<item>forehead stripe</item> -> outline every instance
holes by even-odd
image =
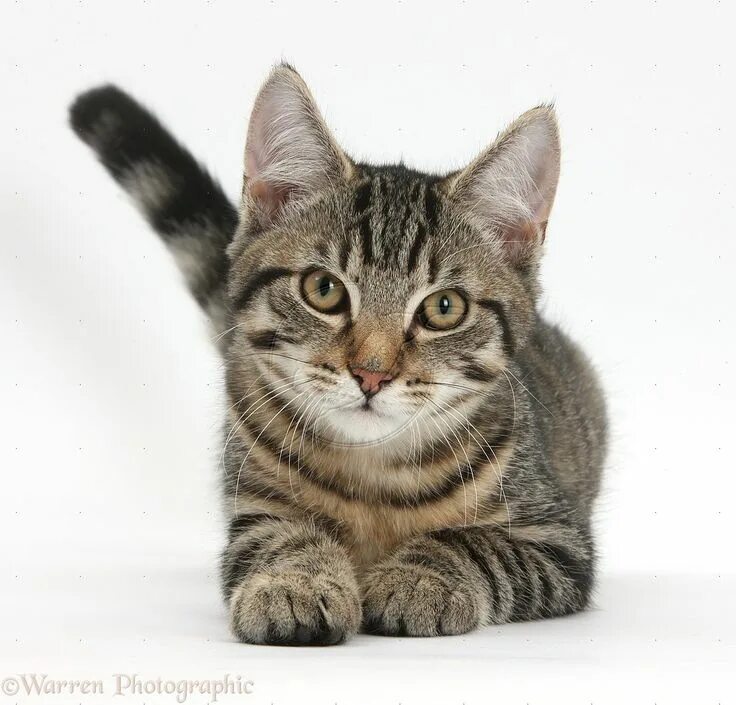
[[[417,225],[416,235],[409,253],[407,269],[407,274],[410,274],[415,269],[419,255],[426,238],[427,230],[423,223],[419,222]]]
[[[366,263],[371,263],[373,259],[373,237],[370,220],[370,210],[372,190],[372,181],[369,179],[357,189],[355,200],[355,209],[358,216],[363,253],[363,257]]]
[[[236,309],[244,308],[258,292],[262,288],[285,276],[289,276],[293,273],[290,269],[276,267],[259,270],[250,275],[246,282],[244,287],[234,304]]]
[[[401,234],[408,239],[409,224],[412,213],[416,214],[422,185],[422,181],[417,181],[412,188],[408,199],[407,199],[405,215],[401,230]],[[418,258],[426,233],[426,229],[422,223],[418,221],[414,239],[408,255],[407,266],[407,274],[411,274],[415,268]]]
[[[438,201],[432,185],[428,184],[425,190],[425,213],[427,224],[431,227],[435,225],[437,220]]]

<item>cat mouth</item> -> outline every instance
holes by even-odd
[[[358,411],[362,413],[367,414],[378,416],[382,416],[371,403],[370,399],[365,399],[357,408]]]
[[[352,407],[351,411],[357,415],[364,418],[386,418],[386,413],[378,410],[376,406],[370,398],[365,398],[356,405]]]

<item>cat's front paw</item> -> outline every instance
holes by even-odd
[[[361,619],[361,610],[357,584],[344,584],[324,575],[311,575],[305,572],[291,570],[275,572],[261,572],[245,579],[234,591],[230,600],[231,626],[234,633],[240,640],[248,643],[290,645],[330,645],[339,643],[358,631]]]
[[[439,570],[422,564],[393,562],[385,564],[380,564],[367,575],[363,582],[363,598],[364,630],[370,633],[401,636],[432,636],[461,634],[480,626],[481,606],[477,597],[463,584],[448,576],[443,576]]]

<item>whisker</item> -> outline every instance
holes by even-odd
[[[211,342],[216,343],[218,342],[226,335],[237,328],[239,328],[244,325],[241,323],[236,323],[236,324],[213,337],[211,337]]]
[[[289,387],[295,387],[308,382],[313,381],[314,378],[307,378],[299,381],[293,380],[288,382],[271,388],[267,393],[262,395],[247,407],[237,422],[236,422],[239,426],[250,417],[270,400],[273,398],[277,397],[282,390]],[[260,405],[249,414],[248,413],[259,401],[264,400]]]
[[[512,383],[505,371],[502,370],[506,378],[510,388],[512,396],[513,407],[512,432],[514,432],[516,424],[517,408],[516,402],[516,398]]]
[[[458,457],[452,445],[444,432],[434,419],[433,415],[429,417],[435,425],[443,437],[448,447],[452,453],[456,461],[457,467],[463,490],[464,500],[464,526],[467,526],[467,491],[462,473],[461,465]],[[472,474],[472,467],[471,472]]]
[[[528,394],[539,404],[554,418],[554,413],[536,397],[510,369],[506,370]]]
[[[326,369],[308,360],[304,360],[299,358],[272,350],[267,351],[253,351],[239,355],[244,358],[246,357],[259,356],[273,356],[287,359],[320,369]]]
[[[234,495],[234,511],[237,511],[237,503],[240,478],[246,462],[252,451],[256,446],[260,438],[269,426],[288,405],[292,403],[293,400],[289,400],[280,408],[262,428],[252,443],[241,464],[237,475],[236,484]],[[300,392],[296,398],[297,398],[308,392]]]
[[[291,465],[292,449],[296,434],[302,419],[311,406],[312,400],[317,394],[317,391],[314,391],[305,410],[303,411],[294,425],[294,429],[289,443],[288,454],[288,465],[287,467],[288,477],[293,496],[295,497],[291,469]],[[298,472],[299,468],[299,460],[297,457],[297,477],[300,479]]]
[[[300,473],[302,466],[301,461],[303,446],[307,429],[309,428],[309,424],[315,410],[318,410],[321,402],[322,398],[318,397],[310,406],[303,425],[299,445],[297,449],[297,473]]]
[[[225,457],[228,445],[235,431],[235,427],[238,423],[239,419],[235,421],[227,435],[220,457],[220,466],[224,469]],[[241,398],[229,407],[226,411],[226,415],[241,403],[242,403],[258,380],[262,378],[264,373],[260,373],[251,384]]]
[[[477,520],[478,508],[478,491],[474,473],[474,469],[471,462],[464,445],[454,429],[445,421],[448,428],[454,435],[464,454],[466,459],[467,465],[470,470],[473,486],[475,498],[475,505],[473,522],[471,523],[475,524]],[[435,406],[441,411],[443,410],[435,401],[428,397],[427,400]]]
[[[272,399],[279,396],[279,392],[285,388],[299,386],[308,382],[313,381],[309,378],[304,380],[289,382],[273,388],[267,393],[262,395],[247,408],[240,416],[233,425],[229,434],[222,454],[224,463],[224,456],[227,445],[233,437],[251,416],[255,413]],[[263,402],[256,408],[252,408],[261,401]],[[247,412],[252,409],[250,413]]]
[[[431,381],[423,381],[422,383],[427,385],[436,386],[442,386],[459,389],[483,396],[488,396],[493,392],[485,392],[481,389],[471,387],[454,383]]]
[[[295,422],[297,416],[302,408],[311,398],[314,393],[313,391],[305,400],[304,399],[292,415],[284,435],[279,451],[279,455],[277,465],[276,474],[277,480],[279,477],[280,467],[287,437],[292,426]]]
[[[489,465],[496,475],[499,483],[499,498],[502,499],[506,507],[509,524],[509,532],[512,530],[510,525],[511,519],[510,510],[504,488],[504,475],[501,469],[501,465],[493,448],[486,441],[482,432],[470,420],[466,415],[459,411],[455,412],[449,404],[444,403],[447,411],[451,413],[458,413],[465,419],[466,429],[469,433],[469,437],[474,441],[485,457]],[[493,456],[493,462],[486,451],[487,447]],[[476,433],[472,432],[469,427],[472,427]]]

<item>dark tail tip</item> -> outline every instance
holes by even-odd
[[[69,118],[72,129],[97,155],[102,164],[115,179],[140,202],[140,194],[130,187],[140,178],[135,168],[139,166],[153,165],[160,177],[166,182],[169,194],[166,204],[158,203],[154,209],[143,204],[150,222],[159,233],[165,234],[182,227],[183,222],[193,220],[209,222],[213,228],[220,227],[227,237],[231,235],[237,222],[237,214],[220,188],[210,176],[147,109],[114,85],[104,85],[80,94],[70,107]]]
[[[113,85],[104,85],[85,92],[79,95],[71,105],[69,111],[69,119],[72,129],[82,140],[86,142],[107,125],[108,129],[122,125],[126,116],[139,115],[143,110],[133,99],[117,87]]]
[[[103,85],[80,94],[70,107],[69,114],[70,125],[79,138],[96,152],[104,165],[116,179],[127,168],[139,161],[157,159],[174,170],[183,161],[193,161],[148,110],[115,85]]]

